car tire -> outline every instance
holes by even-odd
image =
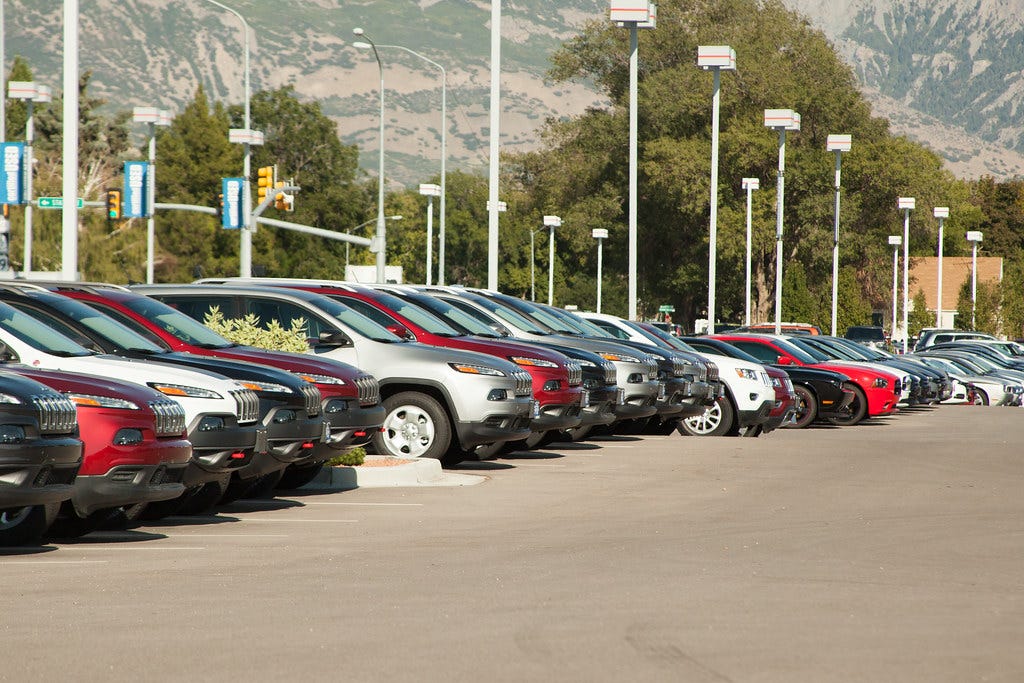
[[[47,536],[59,538],[78,538],[91,532],[103,528],[120,510],[107,508],[95,511],[84,517],[79,516],[71,503],[67,502],[61,507],[60,512],[50,527]]]
[[[313,465],[298,467],[292,466],[285,469],[283,474],[276,487],[278,489],[297,489],[314,480],[324,467],[324,462]]]
[[[830,423],[839,426],[852,426],[857,424],[863,420],[867,415],[867,399],[863,390],[854,384],[850,384],[846,386],[853,390],[854,398],[848,407],[848,411],[847,415],[840,417],[833,417],[829,419]]]
[[[990,400],[986,392],[981,389],[976,387],[974,391],[974,396],[973,405],[977,405],[986,406],[990,405]]]
[[[209,511],[222,500],[230,481],[230,477],[226,477],[220,480],[210,481],[184,495],[175,514],[190,515],[198,515]],[[158,507],[162,503],[157,503]]]
[[[716,398],[714,403],[706,409],[703,414],[682,419],[679,423],[679,428],[683,433],[693,436],[725,436],[732,430],[735,419],[735,411],[729,398],[725,396]]]
[[[586,425],[578,427],[564,430],[563,433],[568,437],[571,442],[579,442],[584,440],[589,436],[595,425]]]
[[[42,537],[55,519],[60,504],[51,504],[10,508],[0,510],[0,546],[4,547],[30,545],[36,544]]]
[[[373,445],[378,453],[403,458],[425,457],[441,460],[447,453],[452,440],[452,430],[444,407],[431,396],[417,392],[402,392],[385,399],[383,403],[386,414],[381,430],[373,436]]]
[[[808,427],[817,418],[818,408],[818,402],[813,392],[808,388],[798,384],[794,384],[794,392],[797,397],[795,409],[795,420],[783,426],[786,428],[801,429]]]

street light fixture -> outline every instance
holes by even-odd
[[[167,111],[151,107],[133,107],[133,121],[137,123],[146,123],[148,127],[148,163],[146,199],[147,207],[147,243],[146,282],[150,284],[154,283],[155,235],[155,190],[156,126],[170,126],[171,118]]]
[[[742,179],[742,187],[746,192],[746,248],[745,279],[746,283],[745,292],[745,326],[751,325],[751,273],[752,239],[752,192],[759,189],[759,179],[752,177]]]
[[[971,291],[972,305],[971,330],[976,329],[976,303],[977,281],[977,254],[978,244],[983,241],[983,233],[980,231],[966,231],[966,240],[972,243],[972,287]]]
[[[348,280],[349,253],[350,243],[346,239],[345,250],[345,279]],[[350,228],[346,229],[346,235],[351,235],[352,231],[356,230],[372,223],[375,223],[377,219],[375,218]],[[386,216],[386,220],[393,221],[402,220],[404,216],[400,215]]]
[[[354,42],[353,46],[358,49],[372,49],[375,58],[378,66],[380,79],[379,86],[379,152],[378,175],[378,208],[375,239],[370,251],[376,251],[377,284],[385,284],[386,246],[386,229],[384,213],[384,186],[385,182],[384,167],[384,74],[382,63],[375,43],[367,36],[362,28],[353,28],[353,34],[365,38],[367,42],[359,41]]]
[[[915,209],[915,198],[909,197],[899,197],[897,209],[904,210],[903,252],[903,350],[904,354],[908,353],[909,333],[909,239],[909,212]]]
[[[898,254],[899,248],[903,241],[901,236],[897,235],[890,235],[888,238],[889,245],[893,246],[893,273],[892,296],[892,306],[891,329],[890,338],[894,338],[897,324],[897,307],[898,285]]]
[[[736,52],[729,46],[698,46],[697,67],[713,71],[712,124],[710,193],[708,293],[708,333],[712,335],[715,331],[716,291],[717,223],[718,199],[718,178],[720,95],[720,71],[725,70],[736,70]]]
[[[549,272],[548,295],[548,306],[553,305],[553,283],[554,261],[555,250],[554,233],[554,228],[562,226],[562,220],[559,216],[551,215],[545,215],[543,218],[543,225],[550,229],[549,240]]]
[[[610,0],[610,20],[630,30],[629,83],[629,142],[628,165],[628,261],[627,285],[628,319],[637,320],[637,281],[638,231],[637,216],[638,116],[638,29],[652,29],[656,27],[656,6],[646,0]]]
[[[8,86],[8,97],[15,99],[23,99],[26,105],[25,156],[25,226],[23,252],[23,272],[31,272],[33,233],[33,190],[34,168],[33,156],[34,126],[33,112],[35,103],[49,103],[52,99],[52,92],[49,86],[41,85],[31,81],[9,81]]]
[[[841,157],[843,152],[849,152],[852,145],[852,137],[848,135],[828,135],[826,146],[827,151],[834,152],[835,156],[835,178],[834,182],[835,194],[832,283],[831,320],[831,336],[837,336],[837,309],[838,287],[839,257],[840,196],[841,174]]]
[[[938,234],[938,245],[937,282],[936,317],[936,327],[942,328],[942,296],[943,278],[944,220],[949,217],[949,207],[934,207],[933,212],[933,216],[938,219],[939,223]]]
[[[594,228],[592,231],[592,237],[596,239],[598,244],[597,259],[596,298],[596,312],[600,315],[602,306],[603,250],[603,240],[608,237],[608,230],[603,228]]]
[[[784,198],[785,150],[786,131],[800,131],[801,118],[799,114],[791,109],[765,109],[764,114],[764,126],[778,130],[777,210],[776,215],[776,285],[775,308],[775,334],[781,334],[782,280],[782,249]]]
[[[433,235],[433,198],[436,196],[443,196],[441,186],[437,184],[419,184],[419,194],[429,197],[428,198],[426,233],[426,269],[425,284],[428,286],[432,284],[432,257]]]

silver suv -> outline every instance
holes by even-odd
[[[527,438],[531,432],[530,421],[537,416],[538,404],[533,398],[531,376],[509,361],[473,352],[433,347],[406,340],[332,298],[317,293],[260,285],[258,280],[217,284],[215,280],[196,284],[140,286],[134,289],[168,304],[201,321],[213,305],[228,319],[254,314],[264,326],[275,320],[286,326],[295,319],[303,320],[311,351],[361,368],[377,376],[386,415],[382,431],[375,435],[373,444],[378,453],[407,457],[432,457],[446,464],[461,462],[475,446]]]

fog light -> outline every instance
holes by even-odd
[[[630,383],[642,383],[644,380],[644,375],[641,373],[632,373],[628,375],[627,382]]]
[[[25,433],[23,428],[18,425],[0,425],[0,443],[7,444],[12,444],[21,443],[25,438]]]
[[[499,401],[506,400],[508,395],[506,389],[492,389],[487,396],[487,401]]]
[[[113,441],[114,445],[124,446],[131,445],[136,445],[142,443],[143,437],[141,430],[135,429],[129,429],[125,428],[118,431],[115,435]]]
[[[278,424],[296,421],[296,412],[293,410],[281,410],[274,415],[273,422]]]
[[[333,399],[326,404],[325,413],[334,414],[347,411],[348,408],[347,401],[339,399]]]
[[[546,392],[551,392],[560,390],[561,384],[559,380],[548,380],[543,386],[542,390]]]
[[[198,431],[202,432],[206,432],[223,430],[225,426],[223,418],[215,416],[205,416],[200,422],[198,426]]]

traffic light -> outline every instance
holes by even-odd
[[[2,214],[4,219],[9,219],[10,215],[10,205],[6,203],[2,205]]]
[[[224,210],[224,195],[221,191],[220,193],[216,193],[214,207],[216,210],[216,217],[219,222],[222,219]]]
[[[258,198],[257,204],[261,204],[267,198],[270,189],[274,187],[275,183],[275,166],[266,166],[259,168],[257,172],[258,178],[257,182],[258,188],[257,194]]]
[[[108,220],[115,220],[121,218],[121,190],[109,189],[106,192],[106,202],[107,216]]]

